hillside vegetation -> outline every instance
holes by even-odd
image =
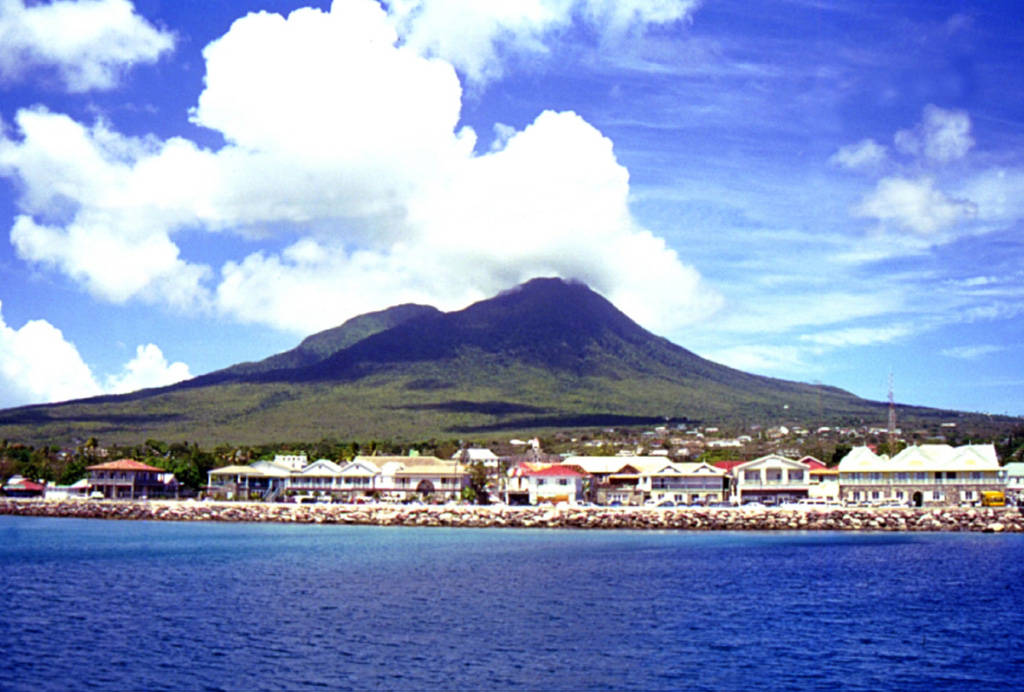
[[[241,364],[166,388],[0,412],[0,437],[36,444],[63,444],[76,437],[97,436],[128,445],[148,438],[193,440],[203,444],[253,444],[280,439],[417,439],[479,433],[525,435],[561,429],[671,421],[740,424],[795,422],[884,425],[886,405],[865,400],[839,389],[756,376],[709,361],[643,329],[588,287],[555,279],[538,279],[457,312],[443,313],[428,306],[404,305],[354,318],[339,327],[308,337],[297,348],[256,363]],[[972,414],[900,406],[902,424],[971,419]]]

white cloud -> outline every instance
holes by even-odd
[[[841,147],[829,160],[831,164],[852,170],[865,169],[876,167],[885,161],[887,154],[886,148],[869,138],[856,143]]]
[[[893,222],[906,229],[923,234],[935,233],[965,220],[976,218],[977,206],[969,200],[951,198],[935,187],[931,178],[910,179],[901,177],[888,177],[880,180],[875,189],[852,211],[856,216],[874,218],[882,222]]]
[[[452,65],[402,45],[388,17],[376,2],[337,2],[329,13],[304,8],[288,16],[256,13],[236,21],[227,34],[206,47],[207,83],[191,116],[196,124],[222,132],[228,144],[217,151],[203,150],[185,139],[124,138],[101,123],[88,128],[60,114],[24,109],[16,115],[20,140],[0,138],[0,172],[20,179],[22,212],[10,234],[20,257],[57,268],[106,300],[161,300],[178,307],[211,308],[235,319],[303,332],[337,324],[354,314],[412,300],[456,308],[536,275],[585,279],[647,326],[660,329],[694,321],[714,310],[721,300],[662,240],[636,224],[628,209],[629,173],[616,161],[611,142],[574,113],[543,113],[523,132],[500,128],[501,148],[484,154],[474,154],[475,132],[458,126],[463,91]],[[271,233],[282,227],[299,238],[283,253],[260,252],[226,262],[217,274],[182,257],[173,235],[181,229]],[[655,5],[638,4],[643,16],[655,16]]]
[[[892,342],[913,333],[910,328],[898,326],[872,328],[868,327],[854,327],[803,335],[799,336],[801,341],[817,345],[831,347],[865,346]]]
[[[503,59],[509,54],[543,55],[548,52],[552,38],[572,27],[574,20],[583,22],[599,32],[606,41],[620,38],[631,29],[652,24],[667,24],[687,18],[699,4],[694,0],[518,0],[514,2],[481,2],[477,0],[450,0],[446,2],[423,0],[391,0],[388,4],[391,18],[402,37],[404,43],[424,55],[438,56],[454,65],[471,83],[479,84],[499,77],[503,71]]]
[[[32,70],[39,67],[55,69],[68,91],[77,92],[115,87],[123,71],[134,64],[154,62],[164,53],[172,49],[174,42],[172,35],[155,28],[136,13],[133,4],[127,0],[56,0],[50,3],[25,5],[24,0],[0,0],[0,77],[8,81],[22,79]]]
[[[44,320],[31,320],[17,330],[6,325],[0,313],[0,408],[30,403],[41,403],[97,395],[103,392],[74,345],[64,339],[62,332]]]
[[[922,121],[914,129],[898,131],[894,137],[894,142],[897,149],[910,155],[919,156],[936,163],[944,163],[963,158],[974,144],[974,140],[970,135],[971,125],[970,117],[966,112],[958,110],[948,110],[929,104],[924,109]]]
[[[989,354],[995,353],[1005,350],[1005,346],[987,344],[980,345],[953,347],[942,350],[941,354],[945,356],[960,359],[973,360]]]
[[[30,320],[18,329],[8,326],[0,312],[0,408],[61,401],[95,396],[107,393],[122,393],[148,387],[168,385],[191,377],[188,366],[182,362],[168,363],[160,349],[154,343],[138,347],[135,358],[128,362],[119,374],[106,377],[102,387],[92,370],[83,360],[75,344],[67,340],[61,331],[45,320]]]
[[[705,358],[743,371],[770,374],[800,372],[805,374],[814,369],[805,359],[806,349],[791,345],[750,344],[721,349],[701,354]]]
[[[170,385],[192,377],[188,366],[182,362],[168,363],[160,348],[153,343],[138,346],[135,357],[125,365],[121,373],[106,378],[106,393],[125,393],[147,388]]]

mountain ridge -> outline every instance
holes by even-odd
[[[714,363],[642,328],[603,297],[580,283],[541,277],[452,313],[412,303],[354,317],[340,326],[307,337],[295,348],[254,363],[243,363],[165,387],[98,398],[0,411],[0,436],[35,441],[94,435],[129,440],[186,438],[244,443],[287,439],[428,438],[484,431],[536,432],[540,429],[617,425],[623,421],[660,420],[762,423],[809,420],[885,422],[886,404],[861,399],[841,389],[755,375]],[[934,419],[959,413],[901,406],[901,418]]]

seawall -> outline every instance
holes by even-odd
[[[620,507],[553,507],[362,505],[223,503],[183,501],[137,501],[47,500],[0,498],[0,514],[27,516],[64,517],[127,520],[263,522],[407,526],[615,529],[770,531],[774,530],[921,531],[1024,532],[1024,516],[1018,508],[947,508],[925,509],[897,508],[838,508],[825,511],[766,509],[752,511],[735,508],[681,508],[671,509]]]

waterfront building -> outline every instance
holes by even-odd
[[[983,491],[1003,491],[1005,487],[994,446],[990,444],[954,447],[943,444],[927,444],[907,447],[890,459],[887,455],[878,455],[866,447],[853,448],[839,463],[841,495],[842,500],[851,504],[895,504],[918,506],[939,506],[977,503]]]
[[[319,459],[297,471],[292,471],[286,479],[285,486],[288,491],[306,494],[328,495],[332,496],[336,491],[340,490],[340,483],[342,468],[337,464],[327,459]]]
[[[748,502],[759,502],[770,505],[792,502],[808,497],[810,481],[809,474],[810,468],[808,464],[775,454],[771,454],[749,461],[734,465],[730,470],[732,477],[732,500],[734,504],[742,504]]]
[[[556,464],[535,468],[524,466],[517,467],[514,471],[513,477],[521,479],[528,495],[528,504],[535,505],[544,503],[576,505],[584,499],[584,474],[577,469],[569,466]]]
[[[1003,466],[1004,481],[1006,485],[1006,491],[1008,499],[1019,505],[1024,503],[1024,462],[1011,462]]]
[[[456,461],[447,461],[431,456],[409,456],[364,457],[360,456],[353,461],[372,463],[380,467],[379,490],[382,495],[392,499],[433,498],[454,500],[460,497],[462,489],[469,486],[469,476],[468,469]]]
[[[45,490],[45,484],[36,482],[19,475],[14,475],[9,478],[2,488],[4,495],[8,497],[38,497],[43,495]]]
[[[646,500],[655,504],[670,502],[674,504],[702,504],[725,501],[728,497],[730,485],[728,474],[723,470],[702,462],[678,463],[663,463],[660,468],[646,470],[640,473],[637,489],[644,494]]]
[[[89,482],[95,492],[101,492],[107,499],[134,499],[138,497],[177,497],[179,486],[174,474],[132,459],[122,459],[86,467],[90,473]]]
[[[617,504],[628,505],[641,505],[645,499],[645,492],[639,488],[641,475],[665,468],[666,460],[664,456],[569,456],[562,463],[567,466],[575,467],[590,478],[588,498],[595,503],[605,505]]]
[[[228,499],[260,499],[271,501],[277,498],[284,490],[285,486],[291,475],[291,470],[269,461],[258,461],[251,465],[231,465],[214,469],[208,472],[207,492],[213,496]]]

